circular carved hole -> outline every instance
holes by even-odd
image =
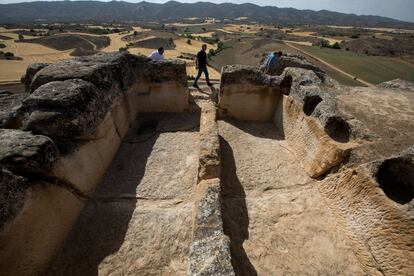
[[[149,120],[141,123],[136,133],[138,134],[136,135],[143,135],[152,134],[156,131],[158,123],[156,120]]]
[[[377,173],[376,178],[380,186],[388,198],[400,204],[404,204],[408,203],[413,200],[414,196],[414,164],[408,160],[398,159],[393,159],[385,161],[381,165]]]
[[[303,110],[306,115],[309,116],[312,114],[319,103],[323,101],[322,100],[320,96],[314,95],[316,96],[306,96],[304,100],[304,103]]]
[[[334,140],[341,143],[345,143],[349,142],[350,138],[350,128],[347,122],[343,119],[339,117],[332,117],[330,118],[329,118],[325,128],[326,133]]]

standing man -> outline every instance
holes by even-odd
[[[283,53],[280,51],[278,52],[274,52],[270,53],[265,62],[265,73],[268,74],[270,72],[271,68],[276,61],[282,57]]]
[[[207,45],[205,44],[203,44],[200,52],[198,52],[196,59],[196,68],[198,71],[198,73],[196,77],[194,82],[193,87],[198,88],[199,88],[197,84],[198,81],[201,76],[202,73],[206,74],[205,75],[206,81],[208,86],[212,86],[214,85],[210,83],[208,70],[207,68],[208,64],[207,59],[207,55],[206,51],[207,49]]]
[[[161,47],[156,51],[152,52],[148,57],[153,60],[164,60],[164,55],[163,57],[164,52],[164,48],[162,47]]]

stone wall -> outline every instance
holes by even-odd
[[[412,120],[409,110],[414,103],[410,89],[407,85],[394,84],[382,87],[399,89],[392,92],[386,91],[368,91],[364,88],[353,89],[340,86],[326,76],[321,77],[319,73],[301,68],[285,68],[278,81],[264,74],[259,77],[253,68],[233,66],[223,69],[223,77],[220,94],[221,115],[245,120],[243,110],[249,112],[250,108],[257,112],[269,110],[266,105],[262,105],[260,97],[245,97],[243,87],[248,87],[247,91],[255,90],[250,87],[271,89],[273,84],[246,78],[246,72],[257,80],[274,80],[279,91],[279,97],[274,102],[269,98],[265,101],[272,102],[274,124],[310,177],[318,179],[318,188],[330,207],[339,219],[340,226],[353,245],[353,249],[366,272],[371,275],[408,275],[413,270],[414,250],[413,245],[414,227],[413,223],[414,185],[414,169],[413,148],[399,153],[402,147],[413,144],[408,138],[414,130],[408,122]],[[371,106],[369,100],[382,97],[378,106]],[[392,122],[379,122],[374,116],[383,116]],[[355,101],[359,102],[366,110],[355,109]],[[283,89],[283,83],[290,83],[289,89]],[[232,92],[238,96],[230,99]],[[240,107],[240,102],[250,107]],[[260,90],[265,96],[266,90]],[[257,121],[263,118],[256,117]],[[400,109],[399,113],[394,115]]]
[[[106,171],[128,129],[142,112],[182,112],[188,109],[188,93],[185,62],[173,60],[154,62],[145,57],[132,55],[125,53],[110,53],[72,59],[48,65],[44,64],[29,66],[23,81],[29,94],[20,96],[4,95],[0,98],[1,103],[8,108],[1,112],[0,147],[0,185],[1,197],[0,230],[0,272],[10,275],[41,274],[47,266],[50,259],[59,248],[85,202],[94,190]]]
[[[233,267],[231,263],[230,244],[229,238],[224,234],[223,227],[220,198],[221,194],[220,147],[217,120],[217,111],[215,105],[212,101],[206,101],[201,106],[200,131],[200,144],[199,171],[195,197],[195,205],[193,221],[193,240],[190,249],[188,275],[234,275]]]
[[[277,102],[281,99],[283,80],[281,77],[274,77],[263,74],[259,69],[251,66],[235,65],[223,67],[220,87],[219,100],[220,113],[224,116],[229,116],[241,120],[261,122],[271,121],[276,108]]]

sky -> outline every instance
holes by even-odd
[[[202,0],[205,1],[219,3],[227,2],[238,3],[244,3],[249,2],[264,6],[267,5],[282,7],[291,7],[299,9],[303,9],[320,10],[324,9],[338,12],[371,15],[379,15],[398,19],[411,22],[414,22],[414,0],[223,0]],[[2,4],[35,1],[33,0],[0,0],[1,5]],[[149,2],[162,3],[166,2],[166,0],[146,0]],[[187,3],[200,1],[198,0],[179,0],[179,2],[187,2]],[[129,2],[139,2],[142,0],[123,0]]]

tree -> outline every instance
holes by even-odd
[[[24,40],[24,36],[21,34],[19,34],[18,37],[19,41],[23,41]]]
[[[333,49],[341,49],[340,44],[337,42],[335,42],[332,46]]]
[[[134,31],[134,36],[137,36],[138,34],[138,32],[136,31]]]
[[[191,39],[188,39],[187,42],[187,44],[191,45],[192,43],[191,44]]]

